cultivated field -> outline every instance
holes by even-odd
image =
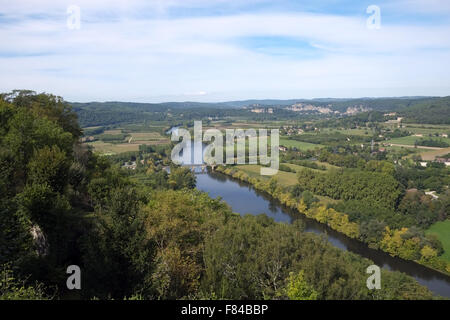
[[[134,151],[138,151],[139,149],[139,144],[134,144],[122,143],[118,144],[108,143],[101,141],[96,141],[87,143],[89,145],[93,147],[95,152],[106,155],[110,155],[117,154],[125,152]]]
[[[94,151],[106,155],[110,155],[139,150],[139,145],[158,145],[170,143],[169,138],[160,134],[159,132],[153,131],[140,131],[145,128],[141,126],[137,126],[133,129],[137,131],[131,131],[132,127],[129,126],[125,128],[121,128],[105,130],[102,134],[94,135],[95,138],[100,140],[86,143],[93,147]],[[126,135],[125,140],[111,142],[106,140],[102,141],[102,137],[108,136],[120,135],[125,133]]]
[[[139,142],[150,142],[169,143],[169,139],[166,137],[161,136],[161,134],[157,132],[133,132],[129,134],[132,138],[132,142],[136,143]]]
[[[412,136],[408,136],[404,137],[391,139],[387,141],[389,143],[403,145],[410,145],[414,146],[415,142],[421,139],[425,139],[427,140],[431,138],[432,139],[438,141],[443,141],[450,144],[450,138],[432,137],[433,138],[426,136],[422,137]]]
[[[434,160],[436,156],[437,157],[442,156],[450,153],[450,147],[448,148],[443,148],[439,150],[435,150],[431,151],[428,150],[420,153],[420,157],[421,156],[423,160],[430,161]]]
[[[292,186],[296,184],[297,180],[296,173],[288,172],[286,172],[279,170],[277,174],[274,176],[281,185],[286,186]],[[235,167],[245,172],[251,177],[257,177],[265,179],[269,179],[272,177],[270,176],[261,176],[260,173],[260,169],[263,168],[259,165],[239,165]]]
[[[337,129],[331,128],[329,129],[321,130],[321,132],[330,133],[336,132],[347,135],[366,136],[372,136],[373,134],[372,128],[371,130],[370,128],[364,129]]]
[[[324,146],[319,144],[314,144],[306,142],[299,141],[280,138],[280,145],[288,147],[295,147],[301,151],[312,150],[316,149],[314,148],[320,148]]]

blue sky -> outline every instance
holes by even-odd
[[[259,98],[299,98],[433,95],[442,96],[450,95],[450,0],[390,0],[386,1],[316,0],[280,0],[276,1],[258,0],[69,0],[52,1],[48,0],[0,0],[0,71],[0,92],[25,89],[55,93],[70,101],[109,101],[113,100],[147,102],[172,101],[218,101]],[[68,5],[77,5],[81,10],[81,28],[73,30],[67,27]],[[372,15],[365,10],[371,5],[379,6],[381,15],[380,29],[367,28],[367,19]]]

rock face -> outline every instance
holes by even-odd
[[[38,256],[46,256],[48,253],[49,249],[47,241],[45,235],[41,229],[38,225],[33,225],[30,231],[31,234],[33,239],[33,244],[34,242],[36,252]]]

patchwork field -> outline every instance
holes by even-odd
[[[168,137],[163,136],[157,132],[130,132],[123,142],[118,143],[114,143],[106,141],[101,140],[102,136],[107,135],[118,135],[122,134],[122,129],[114,129],[112,130],[106,130],[103,135],[97,135],[96,138],[101,139],[93,142],[88,142],[87,144],[92,146],[95,152],[102,154],[109,155],[132,151],[139,151],[139,145],[154,145],[167,144],[170,142]]]
[[[296,173],[291,172],[287,172],[281,171],[279,170],[277,174],[275,176],[279,183],[284,186],[292,186],[296,184],[297,180]],[[261,166],[259,165],[239,165],[235,167],[245,172],[251,177],[259,177],[265,179],[269,179],[272,177],[270,176],[261,176],[260,173]]]
[[[443,259],[449,262],[450,262],[450,220],[446,220],[446,221],[437,222],[430,227],[426,232],[428,234],[435,234],[439,239],[442,242],[444,250],[444,254],[440,257]]]

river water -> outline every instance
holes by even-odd
[[[308,218],[303,215],[284,206],[280,203],[269,196],[257,191],[250,185],[232,178],[223,174],[210,172],[206,174],[197,174],[197,189],[207,192],[213,198],[221,197],[232,209],[233,211],[242,215],[247,214],[265,214],[278,222],[290,223],[296,219],[300,219],[305,223],[307,232],[312,232],[321,235],[326,235],[331,244],[343,250],[352,252],[358,254],[371,260],[377,265],[388,270],[399,271],[403,272],[413,277],[421,284],[427,287],[436,294],[446,297],[450,297],[450,277],[444,275],[414,262],[392,257],[388,254],[378,250],[370,249],[363,243],[348,237],[331,229],[327,226]]]

